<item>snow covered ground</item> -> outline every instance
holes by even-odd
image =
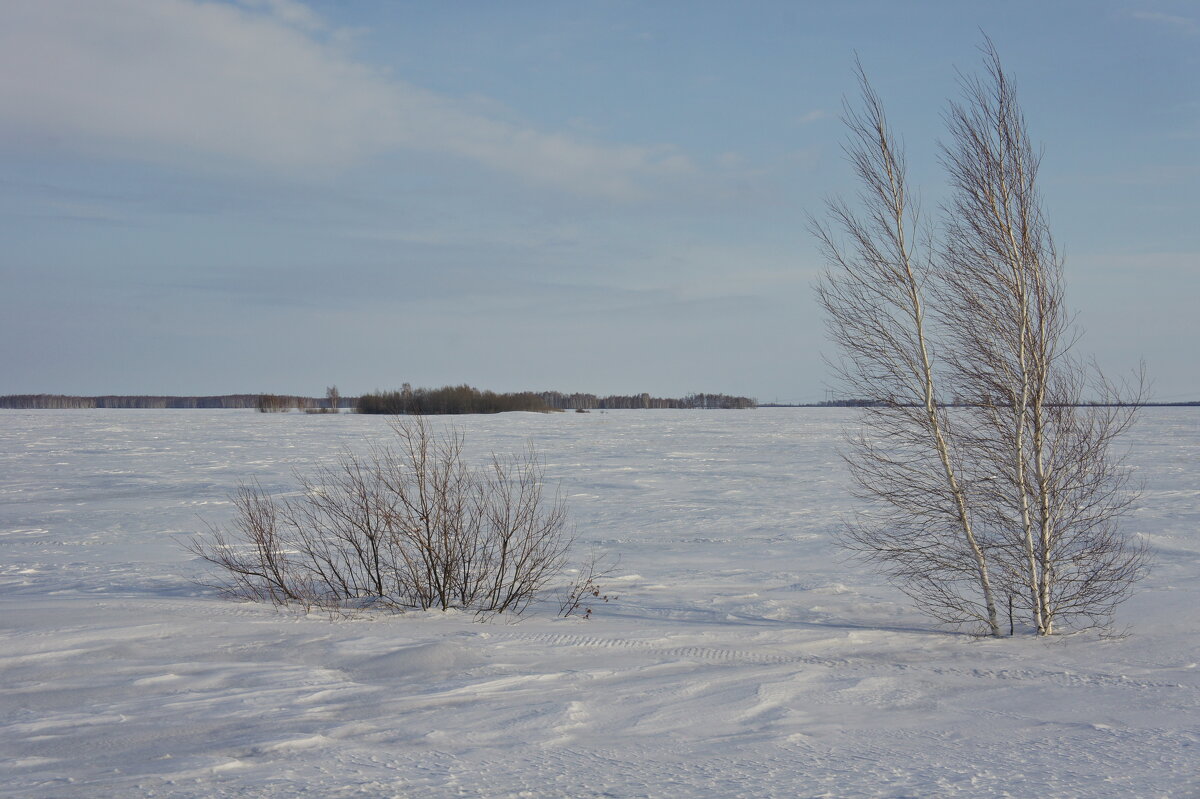
[[[0,411],[0,796],[5,797],[516,797],[1197,797],[1200,788],[1200,409],[1149,409],[1133,435],[1133,460],[1148,489],[1130,523],[1153,546],[1154,570],[1117,619],[1128,635],[982,640],[935,630],[866,568],[844,560],[830,538],[849,503],[835,445],[849,411],[763,408],[756,411],[629,411],[457,418],[474,453],[513,451],[533,439],[568,499],[581,542],[621,556],[619,571],[606,587],[620,596],[585,621],[534,608],[521,622],[478,623],[465,614],[370,615],[337,621],[217,598],[194,582],[205,569],[177,540],[230,515],[226,496],[240,480],[256,479],[272,491],[292,488],[291,472],[388,435],[386,418],[217,411]]]

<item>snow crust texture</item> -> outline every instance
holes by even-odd
[[[1131,438],[1131,457],[1147,492],[1128,524],[1152,546],[1154,569],[1117,618],[1117,634],[984,640],[933,628],[869,570],[845,559],[832,540],[841,515],[853,509],[835,447],[850,412],[826,409],[760,409],[751,412],[651,411],[457,418],[474,458],[535,442],[571,507],[582,557],[589,545],[622,558],[605,589],[619,598],[595,607],[592,620],[555,618],[553,596],[518,623],[451,612],[328,618],[221,599],[198,584],[206,568],[178,543],[208,522],[229,521],[228,495],[240,480],[256,480],[271,491],[293,490],[293,473],[389,436],[386,418],[215,411],[0,411],[0,797],[1090,797],[1200,797],[1200,411],[1150,408]]]

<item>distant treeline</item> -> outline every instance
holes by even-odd
[[[518,411],[546,412],[572,410],[661,408],[712,409],[752,408],[758,405],[754,399],[720,394],[695,393],[682,398],[659,398],[648,394],[599,396],[585,393],[535,392],[498,393],[465,385],[414,389],[406,383],[401,390],[368,393],[358,398],[338,397],[337,407],[354,409],[361,413],[399,415],[485,414]],[[111,395],[90,397],[46,394],[0,395],[0,409],[78,409],[101,408],[154,409],[255,409],[266,412],[285,412],[293,409],[311,411],[330,408],[330,399],[276,394],[246,394],[194,397],[168,396],[129,396]]]
[[[518,411],[548,412],[554,410],[539,395],[532,392],[500,393],[479,390],[468,385],[450,386],[433,389],[421,388],[413,389],[407,384],[399,391],[379,391],[362,395],[355,406],[359,413],[374,414],[403,415],[485,414]]]
[[[612,395],[601,397],[591,394],[563,394],[559,392],[542,392],[538,395],[552,408],[563,410],[667,408],[692,409],[745,409],[758,407],[757,401],[752,398],[719,394],[696,393],[680,398],[665,398],[653,397],[646,393],[635,395]]]
[[[885,404],[876,400],[862,399],[839,399],[837,400],[828,400],[819,402],[814,405],[817,407],[875,407]]]
[[[360,398],[338,397],[337,407],[372,414],[426,414],[496,413],[510,411],[536,411],[661,408],[702,409],[733,409],[767,407],[868,407],[881,404],[876,400],[856,399],[829,400],[813,403],[758,403],[751,398],[717,394],[697,393],[681,398],[658,398],[648,394],[599,396],[585,393],[568,394],[551,391],[501,394],[464,385],[437,389],[411,389],[367,394]],[[244,394],[192,397],[178,396],[137,396],[109,395],[88,397],[50,394],[0,395],[0,409],[77,409],[100,408],[159,409],[252,409],[274,411],[330,409],[330,399],[294,395]],[[1144,403],[1144,407],[1198,407],[1200,401]],[[969,403],[952,402],[950,408]]]
[[[859,399],[839,399],[822,401],[814,403],[764,403],[759,407],[833,407],[837,408],[852,407],[882,407],[887,404],[879,400]],[[1179,402],[1150,402],[1138,403],[1138,407],[1193,407],[1200,406],[1200,401],[1181,401]],[[1127,407],[1129,404],[1117,403],[1091,402],[1083,402],[1077,407]],[[948,403],[938,403],[942,407],[978,407],[980,404],[958,399]],[[994,403],[994,407],[1003,407],[1005,403]],[[920,407],[914,404],[910,407]]]
[[[286,412],[294,408],[298,410],[307,410],[316,408],[323,404],[319,399],[287,395],[264,394],[258,395],[256,404],[247,407],[256,407],[259,411],[272,413],[281,412]]]
[[[357,408],[360,413],[395,414],[421,414],[425,415],[525,411],[543,412],[573,410],[666,408],[709,409],[753,408],[758,406],[754,399],[720,394],[695,394],[682,398],[658,398],[648,394],[599,396],[581,393],[567,394],[552,391],[508,393],[482,391],[468,385],[448,386],[436,389],[412,388],[406,384],[401,390],[366,394],[359,398]]]
[[[151,409],[222,409],[259,408],[263,398],[277,395],[243,394],[193,397],[175,396],[132,396],[110,395],[89,397],[45,394],[0,395],[0,409],[77,409],[100,408]],[[295,396],[287,396],[278,398],[286,402],[286,407],[308,408],[318,406],[324,400]]]

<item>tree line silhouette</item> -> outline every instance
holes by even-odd
[[[686,409],[737,409],[759,407],[753,398],[714,393],[694,393],[681,398],[661,398],[647,394],[598,396],[590,393],[568,393],[553,391],[503,393],[478,389],[466,384],[436,388],[413,388],[407,382],[400,390],[371,392],[358,397],[321,398],[275,394],[239,394],[208,396],[162,396],[128,395],[78,396],[54,394],[19,394],[0,396],[0,409],[83,409],[106,408],[147,409],[255,409],[266,412],[285,412],[291,410],[333,409],[331,404],[369,414],[408,415],[480,414],[520,411],[544,412],[578,410],[671,408]]]

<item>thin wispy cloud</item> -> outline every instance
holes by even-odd
[[[325,25],[309,8],[290,0],[251,0],[235,5],[176,0],[113,0],[109,2],[17,0],[0,5],[0,137],[24,143],[40,142],[91,154],[185,162],[197,155],[224,158],[276,170],[307,173],[342,169],[388,151],[402,150],[449,155],[531,183],[582,194],[621,198],[637,196],[648,182],[693,173],[693,164],[674,148],[597,143],[566,132],[547,131],[480,113],[479,103],[440,95],[356,62],[339,32]]]
[[[801,125],[807,125],[822,120],[830,118],[832,114],[822,109],[814,109],[800,116],[797,121]]]
[[[321,17],[306,6],[295,0],[237,0],[240,4],[248,8],[265,10],[280,21],[300,29],[312,32],[329,30],[329,26]]]
[[[1200,32],[1200,23],[1195,19],[1183,16],[1151,11],[1135,11],[1130,14],[1135,19],[1167,26],[1184,33],[1193,34]]]

